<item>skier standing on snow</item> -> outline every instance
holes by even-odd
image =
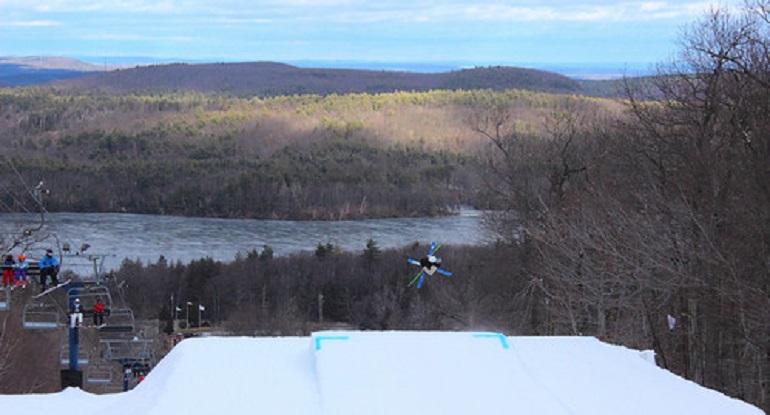
[[[52,285],[54,286],[58,285],[58,281],[57,277],[59,266],[57,259],[53,256],[53,252],[50,248],[46,249],[46,253],[44,257],[39,261],[40,275],[41,292],[45,291],[46,287],[47,277],[50,276],[51,277]]]
[[[27,282],[27,272],[30,264],[26,260],[24,255],[20,254],[18,257],[18,262],[16,263],[14,271],[15,282],[15,286],[22,285],[22,288],[26,288]]]
[[[9,287],[13,286],[14,282],[14,271],[15,263],[12,255],[7,255],[4,262],[2,264],[2,282],[4,287]]]

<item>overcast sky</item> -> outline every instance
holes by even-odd
[[[682,27],[703,15],[714,2],[687,0],[654,1],[572,0],[186,0],[0,0],[0,56],[27,56],[48,55],[92,58],[100,62],[116,55],[215,61],[252,61],[341,60],[395,62],[470,62],[481,65],[489,64],[611,62],[615,63],[658,62],[670,56]],[[740,4],[742,0],[721,0],[721,4]]]

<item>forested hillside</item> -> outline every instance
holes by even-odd
[[[285,64],[270,62],[244,62],[238,63],[185,64],[154,65],[113,71],[54,83],[57,88],[84,90],[99,90],[122,94],[139,93],[160,93],[190,91],[245,97],[257,96],[266,97],[283,95],[310,94],[321,95],[359,93],[388,93],[400,91],[411,91],[491,89],[499,91],[515,89],[555,93],[579,93],[581,88],[579,83],[565,76],[550,72],[516,67],[480,67],[449,72],[427,73],[365,70],[300,68]]]
[[[29,184],[43,180],[47,189],[46,206],[51,211],[85,211],[150,213],[245,218],[338,219],[401,216],[424,216],[448,214],[462,204],[489,207],[480,167],[483,151],[490,144],[474,131],[474,113],[497,101],[516,108],[522,129],[543,130],[546,120],[568,107],[590,112],[617,106],[610,101],[597,101],[574,97],[517,91],[443,91],[377,94],[313,95],[267,98],[239,98],[191,93],[123,96],[100,93],[80,94],[48,88],[0,89],[0,140],[10,161],[3,170],[7,186],[19,185],[15,172],[19,170]],[[3,202],[13,207],[14,199],[5,194]]]

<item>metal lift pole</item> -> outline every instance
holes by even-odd
[[[82,388],[83,373],[79,369],[78,355],[79,351],[79,328],[72,314],[68,320],[69,342],[69,368],[61,371],[62,390],[68,387],[73,387]],[[70,310],[73,309],[74,303],[77,298],[78,290],[74,290],[75,285],[82,285],[82,283],[73,282],[68,292],[68,306]]]

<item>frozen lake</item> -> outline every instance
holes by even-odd
[[[34,234],[37,242],[26,250],[29,258],[38,259],[46,247],[60,246],[66,242],[75,250],[84,244],[92,246],[86,253],[107,254],[105,269],[116,269],[125,258],[154,264],[162,254],[171,261],[188,261],[208,257],[223,261],[232,261],[238,252],[262,251],[264,245],[269,245],[278,256],[304,251],[314,251],[318,244],[334,243],[346,251],[363,251],[369,238],[375,240],[380,248],[399,248],[415,242],[428,243],[435,240],[448,245],[479,245],[488,242],[490,238],[481,225],[483,212],[473,210],[463,210],[456,216],[437,218],[407,218],[348,221],[291,221],[219,219],[109,213],[55,213],[47,215],[45,226]],[[35,226],[40,215],[24,214],[0,214],[2,233],[6,240],[16,239],[23,229]],[[12,251],[20,254],[21,247]]]

